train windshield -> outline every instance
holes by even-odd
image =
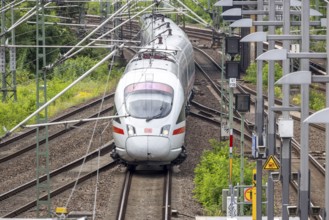
[[[126,87],[124,92],[125,96],[125,101],[126,109],[129,115],[133,117],[147,119],[145,120],[149,121],[156,118],[162,118],[166,116],[170,113],[172,107],[173,97],[173,90],[171,86],[162,83],[150,82],[138,83],[132,84]]]

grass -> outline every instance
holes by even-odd
[[[51,118],[68,108],[85,102],[91,99],[102,95],[104,91],[109,92],[114,88],[119,78],[119,74],[107,84],[105,79],[93,79],[87,78],[82,81],[73,87],[56,100],[48,108],[48,117]],[[9,130],[19,123],[36,110],[36,87],[33,81],[24,85],[19,85],[17,90],[18,96],[18,101],[16,102],[0,103],[0,126],[4,129],[0,129],[0,136],[2,136],[6,133],[5,130]],[[71,83],[73,80],[66,81],[56,79],[48,81],[48,100],[49,100]],[[29,121],[28,124],[35,123],[35,118]]]

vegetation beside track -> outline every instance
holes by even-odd
[[[64,110],[70,107],[84,102],[100,95],[107,91],[112,90],[115,86],[123,70],[121,69],[115,69],[111,71],[109,83],[107,85],[108,72],[108,66],[105,62],[91,74],[56,100],[48,109],[48,117],[51,117]],[[0,126],[10,129],[36,110],[36,84],[34,80],[21,80],[25,83],[18,84],[17,90],[18,102],[11,101],[4,103],[0,103]],[[51,79],[47,80],[47,96],[48,100],[52,98],[70,84],[78,77],[84,73],[99,61],[88,57],[78,57],[78,58],[65,61],[62,65],[54,68]],[[24,73],[24,71],[19,74],[20,77],[24,77],[24,74],[29,74],[28,72]],[[5,133],[4,129],[0,129],[0,136]],[[31,123],[34,123],[34,119],[31,119]]]
[[[322,109],[325,108],[325,95],[316,90],[311,88],[310,91],[310,109],[317,111]],[[246,74],[243,78],[244,80],[253,84],[256,85],[257,81],[257,66],[255,62],[254,62],[252,63],[251,63],[246,72]],[[268,63],[266,63],[263,68],[263,83],[264,89],[266,89],[268,84]],[[300,105],[301,103],[301,97],[300,93],[298,94],[292,94],[291,96],[292,104],[296,105]],[[275,63],[275,81],[277,81],[282,75],[282,70],[281,66],[277,63]],[[281,86],[275,86],[275,97],[281,99],[283,94],[282,93]]]
[[[228,188],[229,184],[229,146],[228,142],[219,142],[215,140],[209,140],[213,148],[212,150],[205,151],[202,156],[200,162],[195,169],[195,176],[194,180],[195,186],[194,193],[194,197],[201,203],[205,210],[207,215],[213,216],[214,215],[224,215],[221,211],[222,203],[222,190]],[[240,155],[236,153],[236,150],[234,150],[233,155],[233,173],[232,180],[235,187],[240,181]],[[251,185],[252,181],[252,170],[255,166],[255,163],[245,158],[244,161],[245,166],[244,173],[244,185]],[[245,205],[245,213],[250,215],[250,205]]]

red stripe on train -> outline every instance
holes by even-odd
[[[113,132],[118,134],[122,134],[123,135],[124,134],[124,130],[120,128],[113,126]]]
[[[173,131],[173,135],[177,135],[185,132],[185,127],[181,127],[181,128],[176,129]]]

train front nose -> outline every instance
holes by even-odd
[[[170,141],[169,139],[165,137],[153,136],[136,136],[134,137],[129,137],[126,142],[126,149],[129,156],[137,160],[138,161],[161,161],[168,157],[168,156],[170,152]]]

